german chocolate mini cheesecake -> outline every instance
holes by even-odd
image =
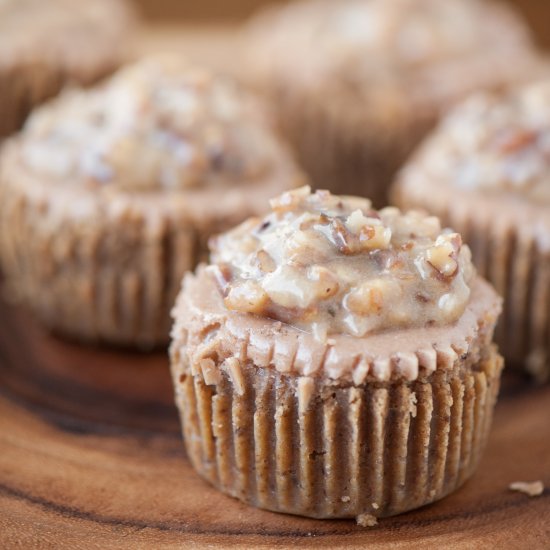
[[[96,0],[92,1],[58,0],[0,0],[0,138],[18,130],[32,108],[58,93],[67,84],[90,85],[117,69],[126,59],[130,52],[128,47],[136,21],[135,14],[127,0]]]
[[[188,456],[199,473],[220,490],[253,505],[275,511],[321,518],[356,517],[362,523],[415,508],[436,500],[455,490],[473,473],[485,444],[498,391],[502,360],[491,340],[502,302],[491,286],[474,273],[469,250],[458,233],[441,229],[438,219],[418,212],[402,213],[394,207],[375,211],[367,199],[337,196],[303,187],[271,200],[272,214],[248,220],[236,228],[211,240],[211,261],[186,277],[175,307],[171,349],[172,373]]]
[[[395,173],[421,138],[432,128],[442,112],[471,92],[480,89],[498,89],[534,78],[548,69],[533,45],[527,25],[505,4],[488,0],[302,0],[268,8],[252,20],[246,46],[249,59],[244,76],[273,98],[282,127],[316,185],[328,187],[333,191],[368,196],[378,208],[387,204],[387,194]]]
[[[8,293],[30,307],[52,329],[81,340],[147,347],[169,342],[170,312],[185,271],[194,268],[204,253],[208,237],[268,208],[268,198],[304,182],[291,156],[272,128],[268,114],[256,98],[229,80],[172,57],[156,57],[124,68],[103,85],[92,90],[72,90],[34,112],[19,135],[6,141],[0,159],[0,256],[8,287]]]
[[[404,169],[394,189],[394,200],[404,208],[424,207],[458,230],[472,248],[474,263],[481,274],[488,279],[505,298],[503,315],[497,330],[497,340],[508,362],[528,369],[540,381],[550,377],[550,79],[542,82],[500,94],[478,94],[454,109],[442,122]]]

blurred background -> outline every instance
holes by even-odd
[[[285,0],[148,0],[133,0],[139,7],[142,13],[148,20],[158,22],[168,22],[172,24],[178,22],[190,24],[195,23],[235,22],[244,19],[260,6],[270,3],[281,3]],[[500,0],[513,4],[521,11],[530,23],[536,34],[541,45],[550,48],[550,0]]]

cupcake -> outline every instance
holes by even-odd
[[[394,200],[404,208],[424,207],[458,230],[471,247],[476,267],[505,298],[503,315],[497,330],[497,339],[504,355],[510,363],[526,368],[541,381],[550,376],[550,80],[502,93],[484,93],[475,95],[451,111],[402,171],[394,190]]]
[[[0,138],[18,130],[32,108],[46,99],[57,94],[66,83],[91,84],[116,69],[126,55],[127,41],[135,16],[125,0],[95,0],[91,2],[79,2],[72,0],[0,0]]]
[[[321,518],[357,517],[361,524],[373,523],[376,517],[397,514],[442,498],[462,484],[474,471],[486,441],[499,385],[502,362],[491,340],[501,301],[490,285],[474,273],[468,248],[457,233],[441,229],[438,219],[418,212],[403,214],[394,207],[375,211],[367,199],[333,196],[325,190],[312,195],[307,187],[287,193],[272,201],[272,214],[252,219],[211,241],[211,263],[186,276],[174,312],[171,351],[172,374],[188,457],[200,475],[224,492],[250,504],[275,511]]]
[[[246,48],[251,52],[245,77],[270,94],[278,108],[280,123],[314,182],[321,186],[332,186],[331,190],[370,197],[376,206],[386,205],[388,188],[394,174],[418,140],[433,126],[441,112],[458,99],[479,88],[500,88],[517,81],[523,81],[542,71],[543,64],[535,50],[525,24],[506,6],[487,0],[342,0],[303,0],[283,7],[273,8],[252,21]]]
[[[268,208],[268,198],[303,181],[291,155],[272,129],[268,114],[257,100],[230,81],[171,57],[150,58],[124,69],[96,89],[70,91],[32,113],[21,133],[6,141],[0,157],[0,255],[10,294],[32,308],[48,327],[80,340],[146,347],[169,342],[170,312],[185,271],[195,267],[205,248],[208,237]]]

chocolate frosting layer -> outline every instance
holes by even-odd
[[[361,337],[337,335],[321,343],[311,334],[272,319],[227,310],[213,278],[202,264],[196,272],[185,277],[182,290],[172,314],[175,320],[172,335],[175,341],[185,342],[185,351],[193,361],[203,361],[206,371],[211,367],[213,356],[224,361],[229,371],[237,380],[239,375],[238,363],[249,361],[262,368],[273,368],[282,373],[305,376],[318,376],[360,384],[368,379],[383,381],[398,378],[413,380],[431,373],[437,368],[451,368],[459,357],[469,352],[472,345],[486,344],[490,342],[495,324],[501,309],[501,301],[491,286],[479,277],[473,281],[471,297],[465,311],[458,321],[448,326],[391,330]]]

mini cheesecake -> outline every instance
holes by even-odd
[[[65,85],[90,85],[112,72],[130,55],[129,45],[137,19],[130,3],[124,0],[98,0],[88,1],[62,0],[0,0],[0,139],[18,130],[33,107],[58,93]]]
[[[273,130],[269,116],[262,104],[232,81],[170,56],[147,59],[123,69],[102,85],[90,90],[71,90],[33,113],[21,133],[6,141],[0,157],[0,257],[9,295],[31,308],[49,328],[80,340],[149,348],[169,342],[170,312],[185,271],[194,268],[205,252],[207,238],[267,209],[269,197],[304,181],[289,152]]]
[[[480,273],[488,279],[505,298],[503,315],[497,330],[497,340],[509,364],[526,369],[540,381],[550,378],[550,79],[538,83],[500,94],[477,94],[454,109],[441,123],[403,170],[394,188],[394,200],[404,208],[424,207],[458,230],[472,249],[474,262]]]
[[[306,186],[272,200],[272,214],[252,219],[212,240],[210,263],[187,275],[173,313],[171,355],[172,373],[188,457],[200,475],[224,492],[254,506],[276,511],[320,518],[366,518],[393,515],[436,501],[458,488],[474,472],[486,442],[503,364],[491,338],[502,304],[494,289],[474,272],[469,250],[456,232],[441,229],[438,219],[416,212],[404,214],[395,208],[374,210],[367,199],[334,196],[323,190],[312,195]]]
[[[469,93],[478,89],[498,89],[534,78],[549,68],[534,47],[526,24],[506,5],[488,0],[304,0],[266,9],[252,20],[245,46],[250,62],[244,66],[243,75],[271,97],[278,110],[281,125],[314,183],[337,192],[367,196],[379,207],[387,204],[387,194],[395,173],[421,138],[432,128],[442,112]]]

